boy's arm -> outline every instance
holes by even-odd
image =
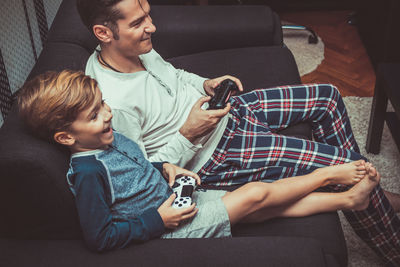
[[[162,174],[163,174],[163,164],[165,163],[169,163],[165,161],[163,162],[151,162],[151,163],[153,166],[154,167]]]
[[[138,241],[145,241],[160,236],[165,230],[164,223],[156,208],[146,210],[139,216],[133,219],[121,221],[114,221],[110,208],[112,202],[109,188],[108,181],[103,174],[99,173],[78,173],[75,177],[74,187],[76,194],[75,198],[81,226],[85,240],[90,249],[94,250],[101,251],[124,247],[131,242]]]

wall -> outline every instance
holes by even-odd
[[[0,128],[11,106],[14,95],[23,84],[36,61],[39,56],[46,39],[47,33],[62,0],[1,0],[0,19],[0,115]]]

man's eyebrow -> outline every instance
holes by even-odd
[[[131,27],[142,21],[147,15],[147,14],[144,15],[136,19],[129,23],[130,28]]]
[[[130,28],[131,27],[140,22],[146,17],[150,14],[150,12],[151,8],[149,6],[149,10],[146,12],[142,7],[142,10],[144,13],[141,17],[137,18],[131,22],[129,24]]]

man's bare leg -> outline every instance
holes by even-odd
[[[248,215],[253,213],[258,210],[270,207],[278,206],[292,203],[302,198],[311,192],[320,187],[328,185],[341,183],[342,184],[351,185],[356,183],[366,175],[365,162],[362,160],[357,161],[318,169],[307,175],[283,179],[272,183],[254,182],[246,184],[234,191],[225,195],[222,199],[227,209],[231,223],[235,223]]]

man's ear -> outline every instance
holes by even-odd
[[[93,28],[94,35],[96,36],[98,40],[104,43],[109,43],[113,38],[113,34],[111,30],[106,26],[102,25],[94,25]]]
[[[56,142],[62,144],[62,145],[71,146],[75,143],[75,138],[67,132],[63,131],[64,132],[56,132],[53,137]]]

